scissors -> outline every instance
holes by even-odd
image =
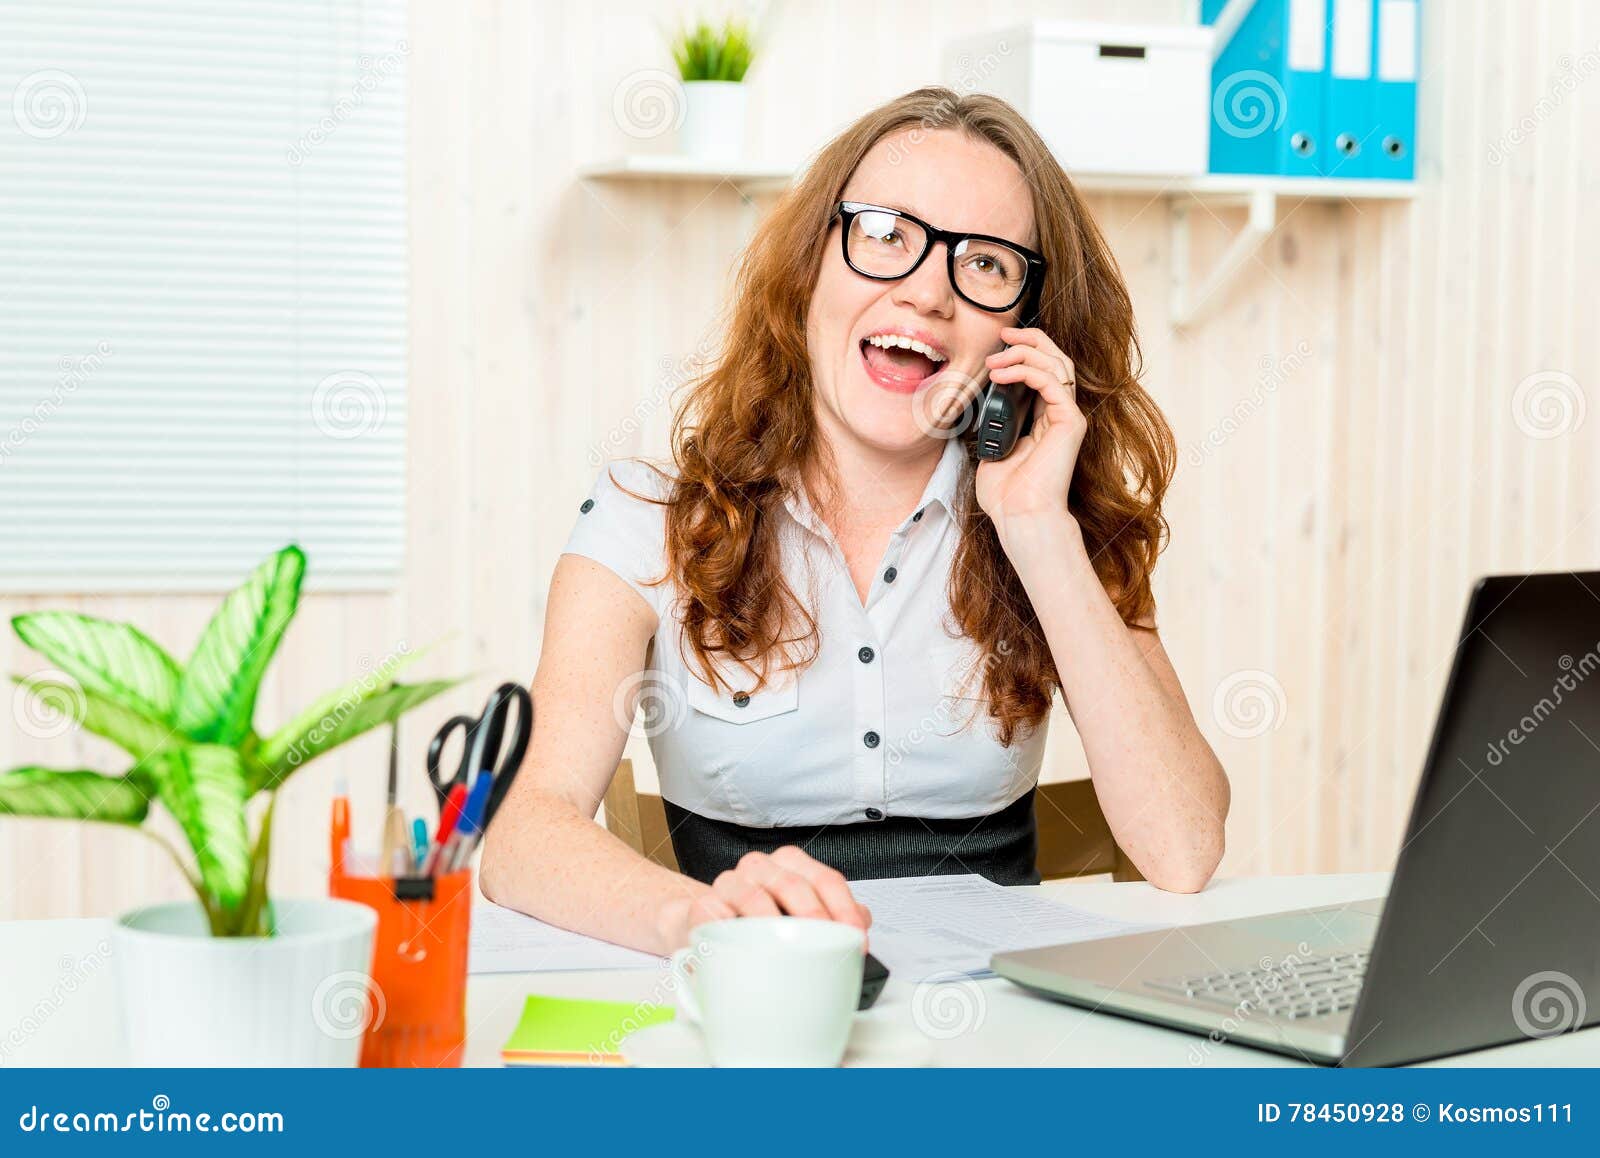
[[[427,771],[442,812],[453,788],[459,785],[466,789],[478,775],[486,774],[492,777],[482,823],[485,828],[505,796],[523,761],[532,731],[533,711],[531,696],[525,687],[507,681],[494,690],[479,717],[459,715],[448,720],[434,735],[427,750]],[[451,736],[459,727],[463,733],[462,757],[453,774],[446,778],[441,769],[443,751]],[[511,724],[510,742],[503,761],[501,755],[508,718]]]

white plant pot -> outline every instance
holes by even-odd
[[[143,1066],[354,1066],[359,1058],[367,1012],[376,913],[364,904],[332,899],[274,901],[278,935],[268,938],[211,938],[202,908],[195,902],[170,903],[133,910],[118,919],[112,937],[132,1064]]]
[[[742,82],[716,81],[690,81],[683,84],[685,95],[685,114],[679,130],[679,148],[684,155],[706,161],[729,162],[738,160],[744,153],[747,90]]]

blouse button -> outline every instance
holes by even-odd
[[[924,514],[924,509],[919,509],[913,514],[912,519],[913,522],[917,522],[921,520]]]
[[[897,569],[891,565],[884,573],[883,577],[886,582],[892,583],[897,576]]]
[[[884,819],[884,813],[876,807],[870,807],[865,810],[865,816],[870,820],[876,821]]]
[[[866,746],[870,749],[876,748],[880,742],[880,735],[874,731],[869,731],[864,734],[863,740]]]
[[[593,499],[586,499],[580,506],[580,513],[587,513],[593,508],[595,504]]]
[[[748,705],[750,701],[750,696],[747,692],[739,691],[733,695],[733,702],[736,707],[742,708]]]
[[[858,660],[864,664],[871,663],[875,657],[875,652],[870,646],[861,646],[858,651]]]

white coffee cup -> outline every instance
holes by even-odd
[[[860,994],[865,953],[861,930],[833,921],[792,917],[760,917],[714,921],[694,928],[690,946],[673,954],[671,968],[678,992],[679,1014],[700,1025],[712,1063],[718,1066],[833,1067],[842,1061]]]

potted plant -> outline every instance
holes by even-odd
[[[276,791],[304,764],[376,726],[390,723],[458,681],[395,682],[395,675],[417,656],[408,654],[319,699],[279,729],[263,736],[254,726],[254,707],[262,678],[297,608],[307,560],[292,544],[275,554],[224,599],[184,665],[134,626],[67,612],[24,613],[11,620],[16,635],[60,671],[16,678],[26,693],[126,751],[133,763],[119,775],[25,765],[0,775],[0,813],[135,826],[169,851],[197,899],[141,908],[119,918],[112,940],[135,1064],[355,1064],[361,1035],[348,1029],[351,1004],[365,1001],[376,915],[368,907],[333,899],[274,901],[266,889]],[[142,825],[157,801],[178,823],[189,853]],[[258,794],[267,797],[252,837],[247,807]]]
[[[703,20],[678,31],[670,45],[685,93],[684,117],[679,131],[680,151],[689,156],[712,161],[736,160],[744,149],[746,94],[743,82],[755,52],[747,24],[732,18],[718,28]]]

